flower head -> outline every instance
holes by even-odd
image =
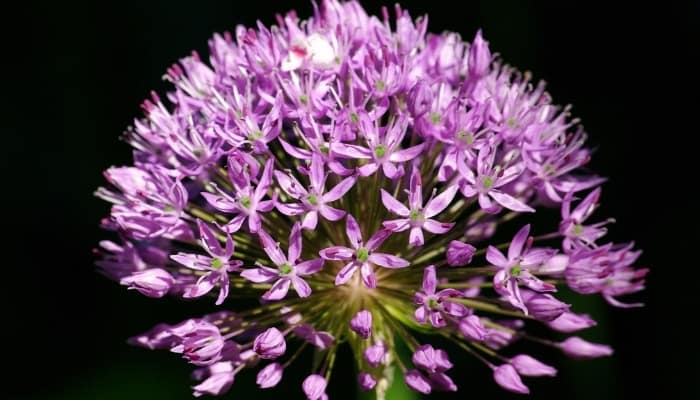
[[[216,34],[209,43],[210,56],[202,59],[196,52],[168,68],[165,77],[174,85],[165,102],[154,92],[142,105],[144,112],[125,136],[134,149],[133,165],[106,169],[107,185],[95,193],[113,206],[101,225],[115,237],[99,243],[97,264],[102,274],[147,297],[176,297],[219,305],[217,312],[173,325],[160,324],[129,342],[150,349],[168,349],[197,366],[193,395],[219,395],[229,391],[237,374],[254,372],[260,389],[270,388],[294,375],[292,365],[304,352],[313,353],[314,363],[297,385],[309,400],[328,399],[327,388],[347,346],[356,359],[359,387],[385,398],[396,369],[407,386],[420,393],[457,390],[448,353],[463,348],[492,371],[495,382],[508,391],[529,393],[521,377],[554,376],[556,369],[526,354],[511,354],[508,345],[522,339],[551,345],[578,359],[610,355],[613,349],[575,337],[557,343],[525,332],[535,323],[568,334],[597,324],[574,304],[566,304],[555,297],[556,288],[567,287],[582,295],[599,294],[614,307],[638,306],[620,299],[643,289],[647,270],[633,268],[641,253],[631,245],[601,244],[609,221],[588,222],[600,202],[603,179],[582,168],[593,155],[578,121],[569,117],[569,109],[553,105],[543,86],[504,64],[478,30],[471,44],[454,33],[429,34],[426,17],[414,19],[397,4],[394,24],[385,9],[381,18],[368,15],[357,1],[321,0],[310,19],[302,20],[293,12],[278,16],[276,26],[237,27],[234,33]],[[554,228],[530,224],[529,216],[555,208],[562,218]],[[437,349],[427,342],[433,337],[456,346]],[[491,239],[495,234],[511,239],[504,243]]]

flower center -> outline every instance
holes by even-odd
[[[240,200],[240,204],[245,208],[249,208],[251,204],[251,200],[249,196],[245,196]]]
[[[211,267],[215,269],[219,269],[223,266],[224,262],[221,259],[215,258],[211,261]]]
[[[284,275],[290,274],[292,271],[292,267],[290,264],[286,263],[280,265],[279,268],[280,273]]]
[[[436,113],[432,113],[430,119],[431,117],[431,122],[435,125],[437,125],[440,121],[440,114]]]
[[[489,176],[485,176],[487,177],[484,177],[482,185],[483,185],[484,189],[489,189],[493,186],[494,182],[493,178]]]
[[[253,132],[248,136],[249,141],[254,141],[262,138],[263,136],[262,132],[259,130],[257,130]]]
[[[386,154],[387,148],[387,147],[383,145],[379,145],[375,147],[375,154],[377,158],[381,158]]]
[[[383,80],[379,80],[376,82],[376,86],[377,90],[382,91],[385,87],[385,82]]]
[[[467,145],[472,145],[474,141],[474,137],[472,133],[467,131],[461,131],[457,133],[457,139]]]
[[[508,127],[513,128],[516,126],[516,122],[515,118],[509,118],[507,121],[507,123]]]
[[[519,276],[522,270],[522,266],[519,264],[517,264],[510,269],[510,274],[513,276]]]
[[[440,304],[438,300],[432,297],[427,300],[426,305],[431,309],[437,309]]]
[[[308,96],[303,94],[299,97],[299,101],[304,105],[307,105],[308,103]]]
[[[306,198],[306,199],[309,203],[313,205],[317,205],[318,204],[318,200],[316,196],[312,194],[309,194]]]
[[[369,250],[366,248],[362,247],[358,249],[356,254],[357,258],[360,262],[364,262],[368,259],[369,255]]]
[[[580,224],[575,224],[572,231],[574,235],[579,235],[583,233],[583,226]]]
[[[409,218],[413,221],[418,221],[421,215],[419,211],[417,210],[412,210],[410,213]]]

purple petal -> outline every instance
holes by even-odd
[[[374,162],[369,162],[371,163],[366,164],[359,168],[358,167],[358,172],[362,177],[366,177],[370,176],[376,172],[380,165]]]
[[[318,221],[318,212],[316,211],[310,211],[304,215],[302,223],[302,228],[308,230],[313,230],[316,228]]]
[[[427,314],[428,310],[426,306],[420,306],[415,310],[414,315],[416,321],[422,324],[425,324],[427,320]]]
[[[410,210],[387,192],[383,189],[381,189],[381,194],[382,202],[387,209],[391,212],[400,216],[406,217],[410,214]]]
[[[349,240],[351,244],[355,249],[359,248],[362,241],[362,236],[359,225],[355,219],[352,215],[348,214],[346,218],[346,233]]]
[[[279,171],[275,171],[274,175],[278,183],[284,192],[290,196],[295,199],[299,199],[308,194],[307,190],[300,184],[296,178],[285,173]]]
[[[492,246],[487,247],[486,257],[487,261],[488,261],[495,266],[502,268],[506,268],[508,265],[508,261],[505,257],[501,252],[501,251],[496,248]]]
[[[459,187],[455,185],[449,187],[440,194],[429,201],[426,205],[424,210],[424,214],[425,218],[430,218],[436,215],[444,210],[451,202],[459,189]]]
[[[449,222],[450,223],[440,222],[432,219],[428,219],[424,221],[423,228],[427,231],[436,234],[443,234],[448,232],[454,227],[455,223]]]
[[[332,221],[337,221],[343,218],[346,214],[346,212],[329,206],[323,205],[319,209],[320,214],[326,219]]]
[[[421,228],[419,227],[412,227],[409,233],[409,245],[413,247],[418,247],[423,246],[424,242],[424,236]]]
[[[420,172],[418,168],[414,166],[410,177],[409,188],[409,204],[412,209],[418,209],[422,208],[423,203],[422,192],[422,185]],[[408,216],[409,213],[407,209],[407,214],[401,216]]]
[[[208,203],[213,207],[220,211],[227,212],[238,212],[238,206],[235,202],[224,197],[206,192],[201,192],[201,194]]]
[[[374,271],[371,265],[367,262],[364,262],[360,268],[361,277],[364,283],[367,288],[372,289],[376,288],[376,276]]]
[[[528,394],[530,390],[523,383],[515,368],[509,364],[504,364],[495,368],[493,375],[494,379],[498,385],[507,390],[515,393]]]
[[[289,239],[289,244],[287,262],[292,264],[296,262],[299,258],[302,250],[302,246],[301,227],[297,221],[292,228]]]
[[[407,267],[410,263],[403,259],[393,255],[382,253],[373,253],[369,255],[368,261],[380,266],[387,268],[402,268]]]
[[[425,294],[430,295],[435,294],[437,287],[437,279],[435,266],[432,265],[425,268],[424,271],[422,283],[422,289]]]
[[[300,214],[304,212],[305,210],[304,206],[300,204],[294,203],[282,203],[278,202],[274,204],[278,210],[283,214],[289,216],[295,216]]]
[[[405,149],[397,151],[390,155],[389,160],[396,163],[409,161],[413,159],[419,155],[423,150],[425,143],[421,143],[421,144]]]
[[[535,209],[534,209],[521,201],[505,193],[501,192],[497,190],[492,190],[488,193],[495,201],[504,207],[511,210],[519,212],[535,212]]]
[[[369,251],[373,251],[379,247],[392,233],[389,229],[381,229],[375,233],[367,242],[365,246]]]
[[[362,147],[353,145],[336,142],[333,146],[334,153],[341,157],[349,158],[362,159],[368,159],[372,157],[372,154],[370,150]]]
[[[350,280],[354,274],[357,268],[357,262],[350,262],[339,271],[336,277],[335,282],[335,286],[344,284]]]
[[[343,196],[353,187],[356,182],[356,177],[352,176],[343,180],[335,186],[329,191],[323,195],[324,202],[331,202],[339,199]]]
[[[331,246],[320,251],[319,254],[323,259],[328,260],[336,260],[338,261],[351,259],[355,255],[355,250],[342,246]]]
[[[393,219],[395,220],[390,220],[382,222],[382,226],[388,230],[394,232],[401,232],[407,230],[410,226],[410,219]]]
[[[309,171],[309,175],[311,186],[317,190],[323,189],[325,179],[324,170],[324,163],[322,158],[319,153],[313,153],[312,157],[311,166]]]
[[[308,297],[311,293],[312,291],[310,287],[306,281],[301,278],[297,277],[292,277],[291,279],[293,287],[299,296],[300,297],[305,298],[303,297]]]
[[[324,261],[323,259],[315,259],[313,260],[305,261],[298,264],[295,267],[297,275],[304,276],[313,274],[321,270],[323,265]]]
[[[246,269],[241,272],[240,276],[250,281],[257,283],[264,283],[269,282],[277,278],[279,274],[273,270],[268,268],[249,268],[251,269]]]
[[[530,225],[528,224],[521,228],[511,241],[508,251],[508,260],[514,260],[522,254],[522,250],[528,238],[530,230]]]
[[[290,288],[291,280],[287,278],[283,278],[276,281],[270,289],[264,294],[263,294],[262,298],[266,300],[279,300],[283,298],[287,295],[289,288]]]

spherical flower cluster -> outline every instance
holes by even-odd
[[[390,369],[399,368],[407,386],[421,393],[457,390],[460,379],[451,374],[450,350],[463,349],[492,370],[495,383],[518,394],[530,391],[520,377],[555,376],[556,369],[526,354],[507,355],[506,346],[517,340],[533,340],[559,348],[568,356],[587,358],[612,354],[611,348],[575,336],[558,343],[526,334],[526,327],[539,323],[567,334],[595,325],[595,321],[555,297],[559,286],[584,294],[601,294],[612,306],[631,307],[617,298],[641,290],[646,270],[632,268],[640,253],[629,244],[604,243],[607,221],[594,217],[604,180],[584,168],[592,154],[578,120],[569,118],[569,109],[553,105],[544,87],[494,57],[479,31],[469,44],[454,33],[427,34],[427,18],[413,19],[397,5],[395,18],[369,16],[358,3],[324,0],[304,22],[293,12],[277,17],[277,26],[236,27],[235,32],[212,37],[208,62],[195,53],[169,68],[164,78],[175,86],[164,103],[155,93],[141,105],[146,117],[135,120],[125,137],[134,148],[134,165],[110,168],[104,173],[109,184],[96,194],[114,205],[102,225],[120,239],[100,242],[98,266],[104,274],[148,297],[204,298],[222,307],[222,311],[172,325],[162,324],[132,339],[132,343],[152,349],[170,349],[198,367],[194,395],[219,395],[229,390],[237,374],[257,370],[257,384],[263,389],[273,387],[284,378],[284,371],[305,351],[315,352],[317,361],[299,387],[310,400],[324,399],[339,347],[349,345],[356,359],[359,389],[374,390],[381,399],[391,383]],[[553,228],[529,225],[528,216],[554,208],[561,210],[561,223]],[[424,341],[434,336],[455,343],[454,348],[436,348]],[[491,242],[497,231],[507,242]]]

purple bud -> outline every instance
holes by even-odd
[[[585,314],[576,314],[569,312],[565,312],[554,320],[546,323],[549,327],[560,332],[569,333],[591,327],[596,325],[596,321]]]
[[[430,111],[431,104],[433,100],[432,92],[429,85],[422,80],[417,83],[413,87],[409,93],[408,100],[408,109],[414,118],[417,118]]]
[[[366,310],[362,310],[357,312],[350,322],[350,328],[361,337],[364,339],[368,339],[371,335],[372,317],[372,313]]]
[[[563,352],[570,357],[582,359],[593,358],[612,355],[613,351],[610,346],[588,342],[578,337],[571,337],[558,344]]]
[[[129,290],[134,289],[147,297],[158,298],[163,297],[170,289],[174,283],[174,278],[165,270],[157,268],[136,272],[120,280],[120,284],[127,286]]]
[[[462,319],[459,324],[459,330],[465,338],[475,341],[483,341],[487,335],[488,331],[483,325],[479,317],[475,315],[471,315],[467,317]]]
[[[380,343],[370,346],[364,351],[364,355],[365,359],[368,363],[368,364],[374,368],[381,364],[385,362],[386,349],[383,343]]]
[[[515,368],[509,364],[504,364],[495,368],[493,374],[494,379],[498,385],[507,390],[515,393],[528,394],[530,390],[523,383]]]
[[[206,379],[199,384],[193,387],[193,397],[199,397],[206,394],[207,395],[217,396],[227,391],[234,381],[234,369],[231,362],[219,362],[207,368],[200,369],[195,371],[194,375],[196,379]]]
[[[444,373],[439,372],[430,375],[430,381],[433,388],[437,390],[446,391],[457,391],[457,387],[450,377]]]
[[[284,354],[286,350],[286,344],[283,334],[276,328],[272,327],[257,336],[254,341],[253,349],[262,359],[274,359]]]
[[[210,365],[219,360],[225,343],[217,326],[202,320],[189,320],[177,326],[173,327],[171,331],[179,340],[171,349],[172,352],[179,353],[191,363],[195,365]]]
[[[545,376],[556,376],[557,372],[556,369],[537,360],[529,355],[522,354],[514,357],[509,361],[520,375],[536,377]]]
[[[472,259],[472,257],[476,250],[475,246],[459,241],[454,240],[449,243],[446,255],[448,265],[453,266],[463,266],[470,263]]]
[[[535,294],[527,300],[525,304],[529,313],[534,317],[542,321],[551,321],[559,317],[565,312],[569,310],[571,306],[558,300],[554,297],[548,294]]]
[[[428,379],[421,374],[418,370],[412,370],[405,373],[404,380],[408,387],[416,391],[424,394],[428,394],[431,392],[432,388]]]
[[[273,387],[277,385],[281,379],[283,374],[283,370],[282,366],[278,363],[271,363],[266,366],[259,371],[257,375],[256,382],[261,389],[269,388]]]
[[[366,372],[360,372],[358,375],[358,383],[362,391],[367,391],[373,389],[376,385],[377,382],[375,378],[370,374]]]
[[[479,30],[476,35],[470,48],[468,62],[468,69],[470,77],[474,79],[479,79],[487,73],[491,60],[491,53],[488,46],[488,42],[484,41],[483,39],[481,30]]]
[[[302,387],[305,394],[308,400],[317,400],[321,399],[324,395],[327,384],[326,380],[320,375],[316,374],[312,374],[307,377],[303,382]]]

